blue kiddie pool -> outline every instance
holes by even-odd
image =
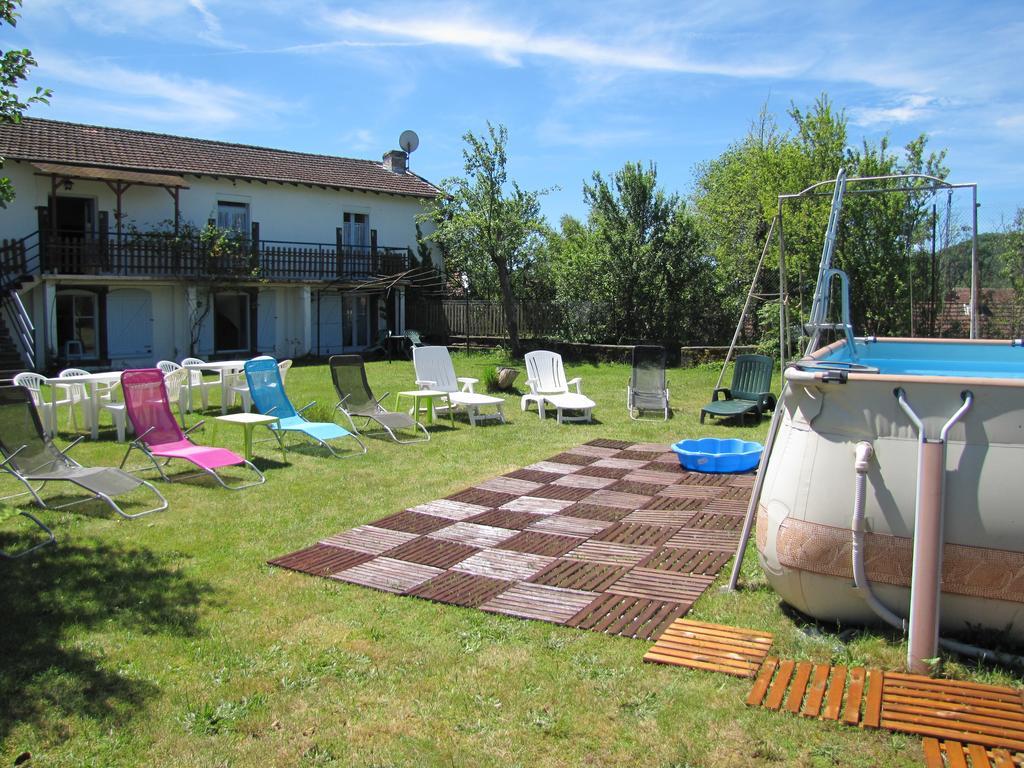
[[[755,468],[759,463],[763,448],[760,443],[735,439],[703,438],[683,440],[672,445],[672,449],[684,469],[709,473],[730,473],[745,472]]]

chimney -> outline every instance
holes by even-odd
[[[401,150],[390,150],[383,155],[383,165],[384,169],[397,174],[402,174],[406,173],[407,169],[408,156],[406,152]]]

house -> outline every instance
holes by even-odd
[[[385,328],[404,331],[405,292],[427,266],[418,257],[416,216],[439,192],[435,186],[408,170],[408,156],[402,150],[387,151],[382,162],[303,153],[169,135],[25,117],[20,124],[0,125],[0,155],[17,196],[0,215],[0,261],[6,330],[15,344],[21,339],[22,364],[42,369],[60,365],[130,367],[189,356],[230,358],[265,353],[280,357],[327,354],[363,349]]]

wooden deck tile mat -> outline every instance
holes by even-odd
[[[493,578],[511,581],[526,581],[549,565],[553,558],[535,554],[491,549],[484,549],[453,566],[452,570]]]
[[[678,573],[695,573],[715,576],[732,556],[723,552],[681,548],[661,548],[637,564],[645,568],[671,571]]]
[[[593,602],[566,622],[567,626],[592,630],[614,635],[649,640],[659,637],[666,627],[689,609],[690,604],[645,599],[604,593]]]
[[[459,522],[429,534],[430,538],[454,541],[476,547],[492,547],[517,534],[515,530],[465,522]]]
[[[324,538],[312,546],[269,561],[272,565],[397,594],[628,637],[650,639],[658,637],[671,623],[685,614],[728,562],[739,534],[730,528],[743,512],[752,484],[750,478],[685,472],[665,445],[599,439],[442,498],[416,505],[373,522]],[[756,662],[744,661],[742,641],[712,628],[713,639],[697,639],[678,632],[672,637],[674,651],[701,646],[698,656],[718,659],[712,663],[736,669]],[[877,694],[881,719],[881,688],[864,679],[865,699]]]
[[[442,569],[384,557],[378,557],[364,563],[334,574],[330,578],[376,589],[383,591],[401,594],[442,573]]]
[[[561,475],[581,470],[580,466],[551,461],[542,461],[530,465],[524,469],[543,471]]]
[[[533,496],[520,496],[502,505],[499,509],[520,512],[525,512],[535,515],[548,515],[557,513],[573,505],[575,501]]]
[[[498,545],[497,549],[557,557],[577,547],[582,539],[578,537],[544,533],[536,531],[524,531]]]
[[[1007,749],[995,749],[989,750],[978,744],[966,744],[953,740],[942,740],[932,737],[926,737],[922,744],[925,756],[925,768],[942,768],[958,766],[965,768],[1015,768],[1021,763]]]
[[[598,597],[598,593],[566,589],[531,583],[519,583],[488,601],[480,606],[481,610],[532,619],[564,624]]]
[[[416,538],[417,534],[408,533],[378,527],[370,525],[364,525],[341,533],[323,540],[319,543],[353,550],[373,555],[378,555]]]
[[[513,472],[507,473],[504,477],[546,484],[563,475],[560,473],[529,469],[520,469]]]
[[[433,601],[476,608],[510,587],[513,582],[470,574],[458,571],[447,571],[409,590],[405,594]]]
[[[415,534],[426,534],[447,526],[452,522],[448,519],[432,515],[422,514],[406,510],[373,522],[375,527],[400,531]]]
[[[694,512],[704,508],[707,504],[707,500],[696,497],[675,497],[658,494],[651,499],[642,509],[649,510],[680,511],[689,511]]]
[[[603,592],[612,584],[629,571],[628,567],[574,560],[559,559],[531,578],[530,582],[584,591]]]
[[[480,515],[467,519],[465,522],[514,530],[522,530],[542,519],[544,515],[509,509],[497,509],[485,512]]]
[[[519,494],[492,491],[478,488],[470,488],[447,497],[450,500],[469,504],[495,508],[517,497]]]
[[[677,618],[662,634],[644,657],[644,661],[675,665],[724,673],[742,677],[753,677],[759,670],[771,647],[773,636],[769,633]]]
[[[442,499],[413,507],[408,511],[443,518],[450,521],[457,521],[471,518],[487,511],[491,507],[449,499]]]
[[[692,518],[696,512],[690,511],[642,509],[633,511],[621,520],[626,523],[640,523],[651,525],[670,526],[676,528],[684,527]]]
[[[549,484],[537,488],[531,495],[535,497],[573,502],[579,501],[592,493],[593,489],[586,487],[577,487],[569,485]],[[573,477],[573,475],[567,475],[563,477]]]
[[[372,559],[373,555],[319,543],[301,550],[267,562],[272,565],[317,576],[327,576],[331,574],[362,563]]]
[[[639,523],[618,522],[601,531],[593,537],[595,541],[603,541],[644,546],[660,546],[670,539],[679,530],[673,527],[662,525],[650,525]]]
[[[599,457],[589,456],[568,452],[564,452],[552,457],[547,461],[556,463],[569,464],[579,466],[585,466],[601,460]]]
[[[606,591],[615,594],[640,597],[650,599],[693,603],[714,580],[714,576],[695,574],[681,574],[637,567],[631,570],[618,581],[609,587]]]
[[[434,539],[426,537],[419,537],[389,551],[386,555],[390,558],[446,569],[479,552],[479,548],[457,542]]]
[[[1024,699],[1021,691],[1006,687],[856,667],[834,666],[765,658],[747,701],[747,705],[786,710],[792,713],[868,728],[880,728],[924,737],[926,766],[1014,766],[1024,762],[1024,747]],[[667,630],[660,643],[671,635]]]
[[[577,473],[564,475],[553,481],[551,484],[557,486],[566,486],[581,489],[598,490],[615,484],[620,481],[609,478],[605,478],[588,475],[581,475]]]
[[[617,480],[622,478],[631,471],[625,468],[602,467],[596,463],[579,469],[576,475],[606,478]]]
[[[664,486],[653,483],[649,483],[626,479],[622,479],[607,486],[609,490],[651,497],[655,496]]]
[[[632,514],[630,510],[619,507],[611,507],[598,504],[586,503],[576,503],[564,509],[561,513],[566,516],[608,521],[609,522],[616,522],[625,518]]]

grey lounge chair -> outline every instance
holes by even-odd
[[[387,397],[387,393],[380,398],[375,398],[368,383],[362,357],[358,355],[338,355],[330,357],[329,362],[333,383],[339,399],[335,408],[344,414],[355,432],[359,432],[353,420],[354,417],[364,419],[363,432],[373,422],[379,425],[391,439],[398,443],[407,443],[427,441],[431,438],[424,426],[405,413],[390,412],[380,404]],[[404,440],[399,438],[395,432],[413,428],[414,434],[417,427],[424,436]]]
[[[660,411],[666,421],[670,416],[669,395],[666,379],[666,351],[662,346],[640,345],[633,348],[631,378],[627,388],[627,404],[631,418],[635,420],[640,419],[644,411]]]
[[[30,494],[37,505],[45,509],[60,509],[94,499],[101,500],[120,516],[129,519],[165,509],[169,506],[166,500],[154,486],[119,469],[104,467],[86,468],[74,461],[67,454],[82,438],[60,451],[45,435],[29,390],[19,386],[0,386],[0,451],[4,456],[0,468],[24,485],[28,490],[0,499],[2,501]],[[47,482],[68,481],[89,493],[86,498],[54,506],[44,501],[39,494]],[[143,485],[159,499],[157,506],[134,514],[128,514],[114,501],[114,497],[136,490]],[[20,557],[54,540],[52,532],[29,512],[21,511],[50,535],[49,540],[15,556],[0,552],[3,557]]]
[[[775,396],[771,391],[771,381],[774,363],[770,357],[763,355],[741,355],[736,358],[731,387],[713,390],[713,401],[702,408],[699,421],[704,422],[705,414],[721,418],[738,417],[744,422],[747,414],[754,414],[759,421],[763,414],[774,409],[776,402]],[[719,395],[725,398],[720,400]]]

